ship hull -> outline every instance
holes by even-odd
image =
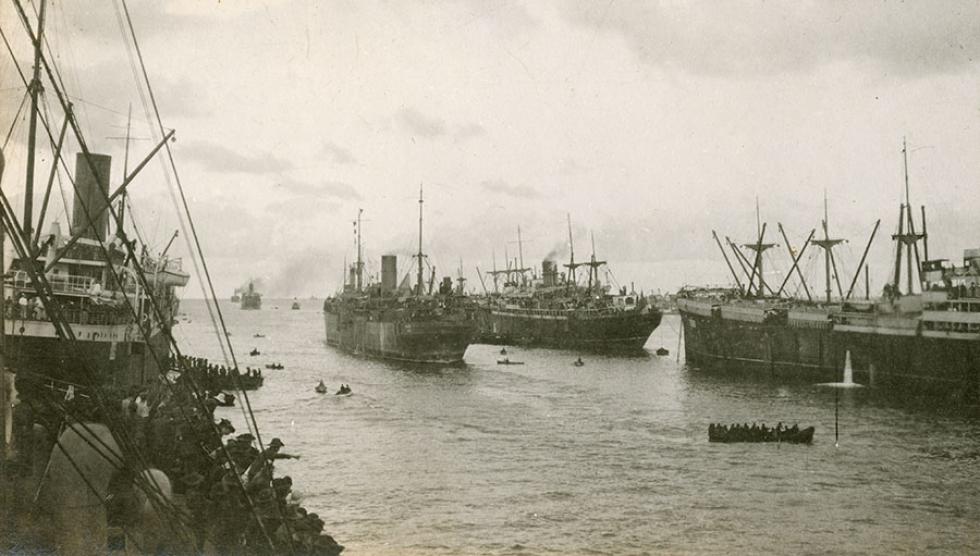
[[[513,345],[598,351],[611,350],[641,350],[654,330],[660,325],[662,315],[659,311],[640,312],[636,311],[627,311],[592,317],[580,317],[572,312],[531,310],[527,311],[508,309],[486,309],[481,316],[479,342],[494,345]]]
[[[980,403],[980,337],[966,338],[931,336],[915,331],[911,334],[884,333],[872,329],[862,330],[857,327],[835,327],[835,350],[842,353],[849,350],[855,372],[867,377],[867,383],[873,386],[898,392],[904,395],[914,397],[938,394],[955,400],[973,404]]]
[[[364,315],[338,313],[324,310],[326,343],[348,353],[387,360],[432,364],[453,364],[462,362],[467,348],[471,342],[475,330],[473,326],[463,322],[434,320],[414,321],[410,320],[398,321],[370,320]]]
[[[685,355],[687,362],[700,367],[757,370],[806,376],[816,381],[838,381],[844,359],[836,354],[829,328],[796,327],[785,323],[776,324],[745,322],[695,314],[681,310],[680,314],[683,328]]]
[[[764,371],[782,376],[804,377],[815,382],[836,382],[842,380],[846,357],[850,352],[853,377],[856,382],[909,397],[936,396],[973,404],[980,402],[980,337],[929,336],[916,328],[897,330],[835,324],[819,327],[799,327],[784,323],[776,324],[745,322],[681,310],[686,358],[689,364],[704,369],[731,371],[742,369]]]
[[[6,364],[18,373],[18,390],[24,391],[32,384],[45,388],[52,386],[64,390],[68,383],[85,386],[94,384],[102,388],[123,390],[154,381],[161,371],[154,354],[164,366],[170,353],[165,334],[157,333],[150,337],[149,343],[135,339],[125,333],[126,326],[98,326],[72,325],[77,341],[69,343],[58,338],[51,323],[38,321],[23,321],[7,320],[5,324]]]

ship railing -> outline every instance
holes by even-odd
[[[545,316],[568,316],[572,315],[590,317],[600,316],[617,315],[624,313],[626,309],[620,307],[600,308],[602,309],[588,308],[554,309],[538,309],[510,307],[494,308],[495,311],[503,314]]]
[[[117,325],[128,324],[132,322],[132,315],[127,311],[116,308],[95,306],[85,309],[74,307],[67,307],[63,305],[61,309],[61,314],[66,322],[70,324],[89,325]],[[11,303],[4,306],[5,318],[15,321],[51,322],[43,306],[38,306],[32,303],[25,306]]]
[[[92,288],[96,281],[93,277],[75,275],[53,274],[46,277],[53,293],[65,295],[92,295]],[[16,270],[6,282],[17,289],[22,290],[34,291],[34,286],[28,273],[22,270]],[[135,295],[138,289],[135,283],[127,283],[123,290],[126,294]],[[101,293],[105,294],[108,291],[103,289]]]

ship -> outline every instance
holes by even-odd
[[[177,174],[169,144],[175,132],[164,128],[154,100],[156,145],[140,164],[130,169],[124,156],[120,180],[111,191],[112,157],[92,151],[76,118],[58,63],[64,45],[44,35],[47,2],[42,0],[29,6],[15,2],[25,36],[13,40],[13,45],[32,45],[34,72],[18,72],[26,91],[23,114],[12,115],[11,130],[22,121],[29,122],[26,150],[14,143],[18,164],[26,168],[23,216],[15,213],[9,196],[12,172],[6,172],[6,142],[0,152],[0,240],[0,370],[0,483],[0,553],[131,554],[184,554],[200,552],[203,546],[216,553],[289,552],[296,546],[318,547],[315,553],[337,555],[344,549],[323,532],[323,522],[296,504],[285,505],[292,480],[275,476],[263,454],[277,453],[282,441],[253,444],[260,431],[246,395],[239,399],[252,433],[225,440],[235,429],[227,420],[215,423],[213,409],[220,401],[195,382],[171,332],[178,309],[177,291],[189,281],[179,259],[167,256],[177,232],[160,253],[151,256],[137,229],[132,240],[125,229],[126,189],[160,150],[166,148],[173,177]],[[52,207],[52,186],[57,179],[67,183],[75,196],[63,196],[69,222],[64,234]],[[35,172],[44,160],[47,189],[35,213]],[[122,5],[125,21],[127,44],[140,53],[128,7]],[[288,539],[270,528],[290,521]],[[5,31],[4,41],[17,67],[19,58]],[[141,84],[152,91],[140,54]],[[98,72],[98,80],[113,79],[108,65]],[[72,172],[68,145],[78,145]],[[52,29],[63,29],[72,22],[56,18]],[[185,204],[183,217],[193,231],[193,222]],[[260,469],[257,482],[244,475]],[[261,513],[252,500],[266,501]],[[6,258],[6,245],[13,247],[13,258]],[[126,154],[131,140],[127,124]],[[60,16],[71,7],[59,5]]]
[[[855,293],[855,287],[869,249],[880,225],[880,220],[874,226],[858,268],[845,294],[837,269],[838,265],[834,248],[847,240],[830,236],[828,203],[825,197],[821,238],[813,228],[798,251],[792,245],[781,222],[778,226],[791,266],[778,286],[768,283],[764,263],[767,251],[779,245],[766,240],[768,223],[762,223],[757,207],[757,233],[754,240],[740,245],[726,236],[725,242],[736,261],[733,265],[716,231],[711,232],[734,281],[735,287],[684,287],[674,296],[683,327],[686,360],[695,367],[731,370],[741,368],[805,376],[811,379],[831,381],[838,377],[844,363],[844,354],[834,347],[832,316],[841,311],[843,301],[850,301]],[[821,248],[824,267],[824,293],[822,300],[814,295],[799,265],[810,245]],[[785,292],[794,276],[807,299],[791,296]]]
[[[540,279],[523,262],[523,248],[518,227],[519,256],[512,268],[509,260],[505,269],[494,268],[487,273],[492,277],[493,291],[486,291],[481,301],[479,342],[494,345],[515,345],[597,351],[641,351],[652,333],[660,325],[662,313],[646,296],[624,286],[614,291],[611,285],[601,283],[599,269],[608,262],[596,259],[594,243],[591,258],[584,262],[575,262],[570,218],[568,218],[570,258],[566,266],[568,273],[559,273],[556,261],[548,259],[542,261]],[[587,267],[587,278],[580,284],[576,270]]]
[[[300,310],[301,306],[299,302],[294,297],[294,301],[293,301],[291,306],[291,310]]]
[[[683,288],[676,297],[682,323],[687,361],[696,367],[734,370],[738,368],[761,369],[776,375],[795,375],[818,381],[838,381],[848,364],[856,381],[904,395],[935,395],[976,405],[980,398],[980,249],[965,249],[961,267],[945,259],[929,259],[924,205],[920,232],[916,228],[909,199],[907,157],[905,153],[906,197],[900,207],[898,233],[892,236],[895,243],[895,269],[881,296],[871,297],[866,259],[881,221],[877,220],[848,289],[842,289],[832,248],[843,240],[828,237],[826,208],[821,239],[813,240],[813,231],[796,256],[780,224],[792,266],[776,291],[765,283],[761,253],[775,245],[764,241],[765,225],[754,242],[741,246],[756,255],[752,261],[730,238],[725,238],[738,266],[733,266],[715,232],[713,236],[735,280],[736,288]],[[798,265],[808,245],[824,248],[825,299],[814,300]],[[796,271],[807,300],[783,296],[788,279]],[[865,283],[863,300],[854,291],[863,269]],[[831,297],[834,285],[839,296]],[[905,269],[903,286],[903,253]]]
[[[246,310],[257,310],[261,309],[262,297],[260,293],[254,289],[254,282],[250,281],[247,286],[241,293],[241,309]]]
[[[230,300],[233,303],[239,303],[241,299],[241,298],[237,290],[236,291],[231,297]]]
[[[869,384],[910,395],[930,397],[937,395],[954,402],[971,405],[980,405],[980,249],[968,248],[963,251],[962,266],[951,263],[948,259],[930,258],[925,206],[920,206],[921,220],[917,229],[910,199],[907,154],[907,148],[903,145],[905,157],[905,200],[899,207],[898,230],[893,236],[895,265],[881,297],[877,299],[847,303],[832,317],[835,346],[838,352],[851,353],[853,373],[863,376]]]
[[[467,297],[459,294],[453,286],[451,278],[445,277],[434,292],[435,270],[432,266],[428,284],[423,275],[427,257],[422,250],[422,217],[423,199],[420,187],[419,204],[419,246],[416,255],[416,281],[412,287],[408,273],[398,284],[398,260],[396,255],[382,255],[381,260],[381,280],[365,285],[361,243],[361,210],[356,221],[357,241],[357,260],[347,271],[342,290],[324,301],[323,308],[326,343],[348,353],[380,359],[429,364],[450,364],[461,363],[476,331],[475,314]]]

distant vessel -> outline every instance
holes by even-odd
[[[261,309],[262,297],[260,293],[255,290],[254,283],[250,281],[247,288],[241,293],[241,309],[246,310],[256,310]]]
[[[361,246],[360,210],[357,221],[357,261],[350,267],[342,292],[323,301],[326,343],[351,353],[384,359],[425,363],[456,363],[461,361],[474,336],[476,324],[467,299],[453,291],[451,278],[444,278],[437,291],[433,292],[435,270],[433,266],[427,287],[423,275],[426,256],[422,251],[422,197],[420,189],[419,210],[419,251],[415,256],[417,260],[416,284],[411,288],[408,275],[397,285],[397,258],[393,255],[382,256],[381,283],[364,285]]]
[[[524,267],[522,247],[515,267],[487,272],[493,279],[493,292],[487,292],[481,301],[479,341],[483,343],[597,350],[622,349],[640,350],[661,321],[662,313],[642,295],[623,287],[611,294],[611,286],[600,283],[599,270],[607,262],[596,260],[593,240],[593,254],[588,262],[575,262],[569,221],[570,261],[565,266],[570,274],[559,274],[554,260],[543,260],[541,279],[527,278],[532,269]],[[575,271],[581,267],[589,268],[586,284],[579,284]],[[502,275],[505,281],[501,289],[499,280]],[[520,232],[518,228],[518,242],[520,247]]]
[[[294,300],[291,306],[291,310],[300,310],[301,308],[301,306],[299,302],[295,300]]]
[[[230,297],[231,302],[236,303],[240,302],[241,297],[240,296],[237,292]]]

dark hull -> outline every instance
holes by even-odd
[[[641,350],[654,330],[659,326],[662,316],[659,311],[641,312],[631,311],[586,318],[576,316],[574,312],[556,311],[544,315],[542,311],[486,310],[481,313],[481,323],[478,342],[495,345],[512,345],[598,351],[611,350]]]
[[[704,367],[723,367],[727,369],[741,367],[778,373],[789,373],[806,376],[816,381],[838,381],[843,364],[843,356],[838,357],[834,349],[830,329],[795,327],[788,324],[773,324],[745,322],[700,315],[681,311],[684,339],[685,358],[689,363]]]
[[[98,339],[81,339],[75,342],[64,342],[55,337],[16,334],[19,326],[8,320],[6,342],[6,364],[18,374],[18,389],[23,392],[33,384],[46,388],[52,384],[63,390],[67,384],[60,384],[49,379],[86,386],[92,384],[92,377],[98,387],[122,391],[132,386],[145,384],[156,380],[161,371],[154,356],[154,352],[165,367],[170,352],[165,336],[158,333],[150,339],[150,343],[130,341],[102,341]],[[84,336],[75,331],[79,338]]]
[[[757,443],[770,442],[800,444],[811,444],[813,439],[815,427],[808,427],[794,433],[789,431],[782,431],[778,433],[771,431],[764,435],[760,433],[747,431],[736,430],[732,431],[728,430],[709,430],[709,442],[728,443]]]
[[[834,331],[836,347],[839,352],[850,351],[855,374],[865,375],[867,383],[873,386],[900,392],[910,396],[941,394],[959,401],[975,404],[980,403],[980,338],[974,340],[927,337],[918,334],[911,336]]]
[[[741,368],[781,375],[803,377],[814,382],[834,382],[841,381],[847,352],[850,352],[854,381],[900,394],[904,397],[938,396],[971,404],[980,403],[980,339],[955,339],[928,337],[915,330],[907,334],[861,332],[835,327],[818,328],[796,327],[789,324],[750,323],[681,311],[687,361],[694,366],[730,371]]]
[[[420,363],[452,364],[462,362],[467,347],[471,343],[475,330],[471,322],[450,320],[400,321],[381,321],[369,320],[363,315],[337,313],[326,310],[324,314],[327,344],[349,353],[382,359]]]

